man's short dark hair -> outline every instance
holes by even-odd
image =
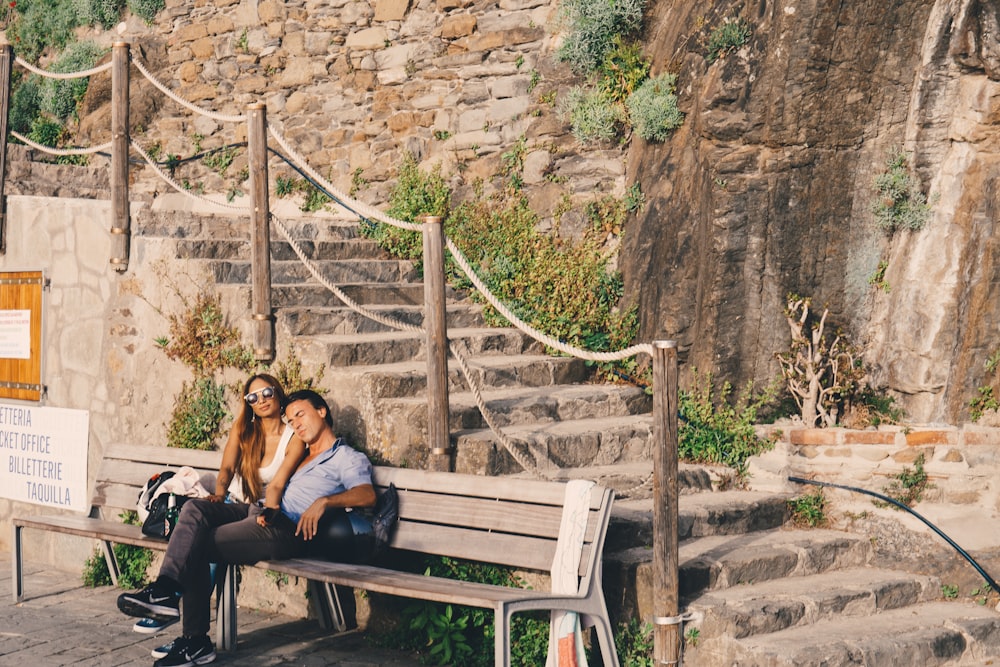
[[[283,411],[293,402],[304,400],[309,402],[316,410],[323,409],[326,411],[325,418],[326,423],[332,430],[333,424],[332,413],[327,403],[323,397],[315,391],[308,389],[303,389],[291,393],[287,396]]]

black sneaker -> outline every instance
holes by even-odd
[[[179,616],[179,593],[155,582],[138,591],[120,595],[117,602],[119,610],[130,616],[141,617],[149,617],[158,620],[176,620]]]
[[[173,642],[173,646],[168,654],[154,663],[154,667],[190,667],[212,663],[216,658],[215,646],[207,635],[193,638],[181,637]]]
[[[151,650],[151,656],[155,659],[165,658],[172,650],[176,642],[183,638],[178,637],[178,638]]]

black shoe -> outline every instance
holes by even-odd
[[[180,596],[178,592],[160,584],[154,582],[139,591],[120,595],[117,602],[119,610],[130,616],[141,617],[148,617],[163,621],[176,620],[179,616],[179,604]]]
[[[167,643],[155,648],[151,652],[151,656],[155,659],[165,658],[172,650],[175,644],[183,638],[179,637]]]
[[[215,648],[210,638],[206,634],[195,638],[181,637],[173,642],[173,646],[168,654],[154,663],[154,667],[192,667],[213,662],[216,658]]]

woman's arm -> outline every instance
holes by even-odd
[[[306,454],[306,448],[299,436],[293,435],[286,448],[285,454],[280,466],[272,479],[266,486],[264,506],[271,508],[279,508],[286,485]]]
[[[208,497],[214,502],[224,502],[229,486],[235,474],[239,462],[240,452],[240,444],[238,428],[239,423],[237,420],[232,426],[225,446],[219,472],[216,479],[215,492]]]

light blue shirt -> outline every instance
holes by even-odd
[[[372,484],[372,466],[366,455],[351,448],[339,437],[333,447],[318,456],[293,474],[286,487],[281,504],[281,511],[293,521],[297,523],[302,515],[318,498],[341,493],[355,487],[366,484]]]

